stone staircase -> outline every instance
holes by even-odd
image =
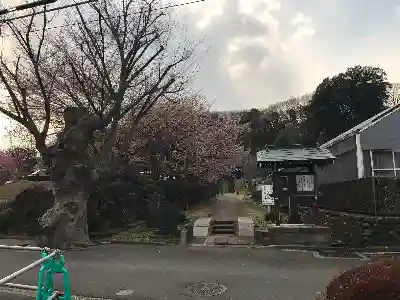
[[[237,234],[237,230],[238,226],[237,224],[237,220],[211,220],[210,228],[211,234],[212,235],[232,235],[236,236]]]

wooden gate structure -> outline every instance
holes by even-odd
[[[266,149],[257,152],[257,167],[270,169],[273,182],[273,196],[275,199],[275,216],[276,224],[279,225],[280,223],[279,213],[284,209],[290,214],[296,210],[298,205],[312,205],[317,198],[318,191],[317,168],[322,168],[327,165],[333,163],[335,158],[328,149],[316,148],[304,148],[298,145],[285,148],[279,148],[272,146],[267,146]]]

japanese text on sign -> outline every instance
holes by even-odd
[[[273,192],[273,186],[271,185],[263,185],[261,186],[262,196],[262,205],[274,205],[274,199],[271,195]]]
[[[306,174],[308,175],[296,175],[296,188],[298,192],[313,192],[315,189],[314,175],[310,175]]]

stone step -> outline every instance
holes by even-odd
[[[229,225],[230,226],[224,225],[220,226],[222,225],[215,226],[215,225],[211,227],[211,233],[214,234],[229,234],[236,235],[237,231],[237,228],[238,227]]]
[[[223,230],[227,229],[236,230],[237,228],[237,226],[235,225],[215,225],[211,226],[211,229],[218,229],[216,230],[220,229]]]
[[[213,224],[212,223],[211,228],[237,228],[237,224]]]
[[[235,224],[214,224],[213,223],[212,228],[237,228],[237,225]]]
[[[236,229],[215,229],[210,231],[212,232],[210,233],[215,234],[230,234],[235,235],[236,233]]]
[[[211,234],[216,235],[220,235],[218,234],[225,235],[236,235],[237,233],[237,220],[227,219],[223,220],[219,219],[213,219],[215,220],[211,220]]]
[[[235,225],[236,227],[237,222],[236,220],[211,220],[210,224],[213,225]]]

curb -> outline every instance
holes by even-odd
[[[8,239],[12,239],[24,241],[29,240],[34,240],[35,238],[36,237],[20,236],[12,236],[0,235],[0,240]]]
[[[361,248],[353,247],[343,247],[323,246],[301,245],[259,245],[255,244],[247,245],[210,245],[195,243],[188,243],[186,247],[207,247],[224,248],[228,247],[233,248],[241,248],[264,249],[275,249],[290,250],[313,251],[332,251],[355,252],[375,253],[396,252],[400,252],[400,246],[373,246]],[[95,247],[98,246],[110,244],[148,246],[177,246],[184,247],[179,244],[173,244],[157,242],[122,241],[116,240],[112,241],[103,241],[93,240],[93,244],[88,246],[80,247],[76,247],[75,249],[66,251],[77,251]],[[26,237],[20,237],[14,236],[4,237],[0,236],[0,244],[2,239],[15,239],[21,241],[20,246],[24,246],[27,244],[23,241],[33,240]]]
[[[367,252],[371,253],[378,252],[400,252],[400,246],[374,246],[361,248],[353,247],[341,247],[325,246],[321,246],[291,245],[270,245],[266,246],[260,246],[263,248],[286,249],[294,250],[317,251],[335,251],[358,252]]]
[[[19,297],[14,299],[18,299],[28,299],[36,299],[36,292],[28,290],[21,290],[21,289],[5,287],[1,286],[0,289],[0,293],[9,295],[17,297]],[[112,300],[109,298],[102,298],[96,297],[96,298],[88,296],[78,295],[70,295],[72,296],[71,300]]]
[[[172,244],[157,242],[147,242],[129,241],[109,240],[99,241],[101,240],[92,239],[92,244],[88,245],[80,246],[82,245],[76,245],[74,246],[74,250],[82,250],[94,247],[108,244],[135,245],[144,245],[165,246],[181,246],[178,244]],[[24,237],[13,236],[5,237],[0,236],[0,243],[1,245],[1,240],[7,239],[11,239],[19,241],[18,246],[27,246],[31,244],[27,242],[33,240],[32,238]]]
[[[400,252],[400,246],[388,246],[359,248],[341,247],[331,247],[333,246],[327,247],[312,246],[296,245],[267,245],[269,246],[261,245],[217,245],[195,244],[189,244],[188,246],[194,247],[227,248],[241,248],[264,249],[292,250],[295,251],[308,251],[312,252],[325,251],[334,251],[370,253],[393,253]]]
[[[192,247],[199,247],[220,248],[226,248],[224,247],[231,248],[265,248],[270,246],[247,245],[228,245],[230,244],[222,245],[212,245],[214,244],[209,245],[201,243],[202,244],[196,243],[189,243],[185,246],[183,246],[179,244],[175,244],[155,243],[137,242],[133,241],[102,241],[104,242],[99,242],[99,246],[102,245],[115,244],[124,245],[128,245],[149,246],[164,246],[185,247],[185,248]]]
[[[98,241],[96,242],[100,245],[114,244],[125,245],[139,245],[146,246],[144,245],[155,246],[181,246],[178,244],[173,244],[154,242],[146,242],[128,241],[121,241],[115,240],[113,241]]]
[[[202,247],[207,248],[243,248],[260,249],[265,248],[265,246],[249,245],[228,245],[230,244],[224,245],[218,245],[196,244],[188,244],[189,247],[200,248]]]

